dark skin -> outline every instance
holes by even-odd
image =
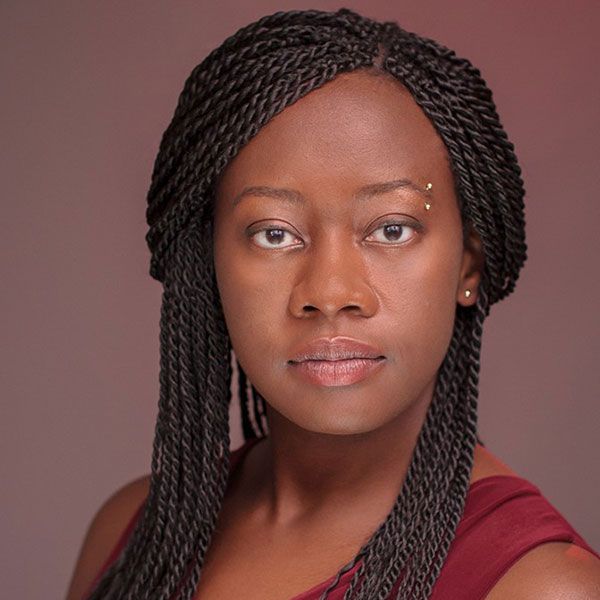
[[[197,596],[202,599],[238,598],[268,600],[292,598],[327,579],[351,559],[391,509],[404,480],[414,446],[433,394],[436,376],[451,335],[456,304],[475,304],[484,259],[477,234],[464,235],[446,151],[434,129],[407,91],[396,81],[364,72],[340,76],[283,111],[254,137],[225,170],[218,188],[214,220],[215,264],[220,294],[234,349],[247,375],[268,402],[271,437],[253,447],[232,474]],[[600,598],[600,561],[578,548],[553,542],[530,552],[500,580],[487,598]],[[289,362],[299,346],[313,339],[346,336],[371,344],[383,358],[375,373],[352,385],[320,385],[302,378]],[[110,550],[114,536],[105,532],[107,522],[124,524],[147,493],[147,479],[125,488],[107,504],[92,527],[75,574],[69,600],[79,597]],[[515,474],[481,447],[476,449],[471,482],[492,474]],[[556,578],[549,586],[548,572]]]

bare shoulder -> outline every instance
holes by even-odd
[[[80,600],[86,592],[107,559],[138,508],[145,499],[148,493],[150,477],[145,476],[131,482],[124,486],[111,496],[100,508],[90,524],[78,558],[67,596],[67,600]]]
[[[600,600],[600,560],[584,549],[569,543],[551,542],[543,544],[528,552],[513,565],[500,579],[486,597],[486,600],[522,600],[534,598],[541,600]],[[498,475],[519,476],[515,472],[482,446],[476,445],[471,482],[491,476]]]
[[[486,600],[522,600],[534,598],[541,600],[600,600],[600,560],[584,549],[568,543],[551,542],[541,545],[527,553],[512,566],[501,578],[486,597]]]
[[[471,477],[471,483],[489,476],[502,475],[517,476],[519,475],[488,450],[478,443],[475,448],[473,465]]]

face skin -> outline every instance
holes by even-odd
[[[227,167],[219,183],[214,216],[214,245],[216,274],[224,312],[233,347],[246,374],[270,406],[272,420],[284,421],[311,433],[344,435],[369,434],[416,411],[423,415],[433,394],[436,376],[451,338],[456,304],[471,305],[476,301],[481,257],[478,240],[472,237],[464,246],[460,216],[446,150],[434,128],[403,86],[391,78],[358,72],[340,76],[282,111],[242,149]],[[367,362],[373,367],[370,375],[356,382],[342,377],[324,382],[302,376],[293,360],[307,343],[316,340],[334,340],[347,337],[371,346],[380,360]]]

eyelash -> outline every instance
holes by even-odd
[[[266,249],[288,248],[299,244],[276,245],[270,244],[263,245],[256,242],[256,238],[259,234],[277,231],[283,232],[284,236],[288,234],[296,239],[300,240],[299,236],[297,236],[287,228],[279,226],[269,226],[261,229],[248,232],[248,236],[257,246]]]
[[[396,241],[395,240],[389,241],[384,241],[376,240],[374,242],[382,245],[397,246],[403,245],[407,243],[422,230],[422,227],[416,223],[411,222],[410,224],[405,221],[391,220],[377,226],[366,238],[372,237],[375,232],[386,228],[387,227],[396,226],[402,228],[402,233],[407,229],[412,230],[412,234],[408,240]]]
[[[281,249],[294,247],[302,244],[301,238],[289,229],[283,226],[274,226],[267,226],[257,230],[252,230],[247,233],[248,238],[259,247],[265,249]],[[402,228],[402,235],[406,229],[412,230],[412,234],[408,240],[397,241],[395,240],[390,241],[372,240],[375,244],[391,246],[400,246],[409,242],[416,235],[422,231],[422,227],[416,223],[408,223],[396,220],[391,220],[376,226],[365,239],[372,237],[374,233],[387,227],[397,226]],[[256,241],[258,235],[276,231],[282,232],[284,239],[287,234],[294,237],[297,242],[290,243],[282,245],[276,244],[261,244]]]

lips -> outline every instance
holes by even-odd
[[[357,339],[342,337],[316,339],[294,351],[288,364],[295,374],[312,383],[329,387],[350,385],[358,383],[375,374],[383,365],[386,357],[376,348]]]

